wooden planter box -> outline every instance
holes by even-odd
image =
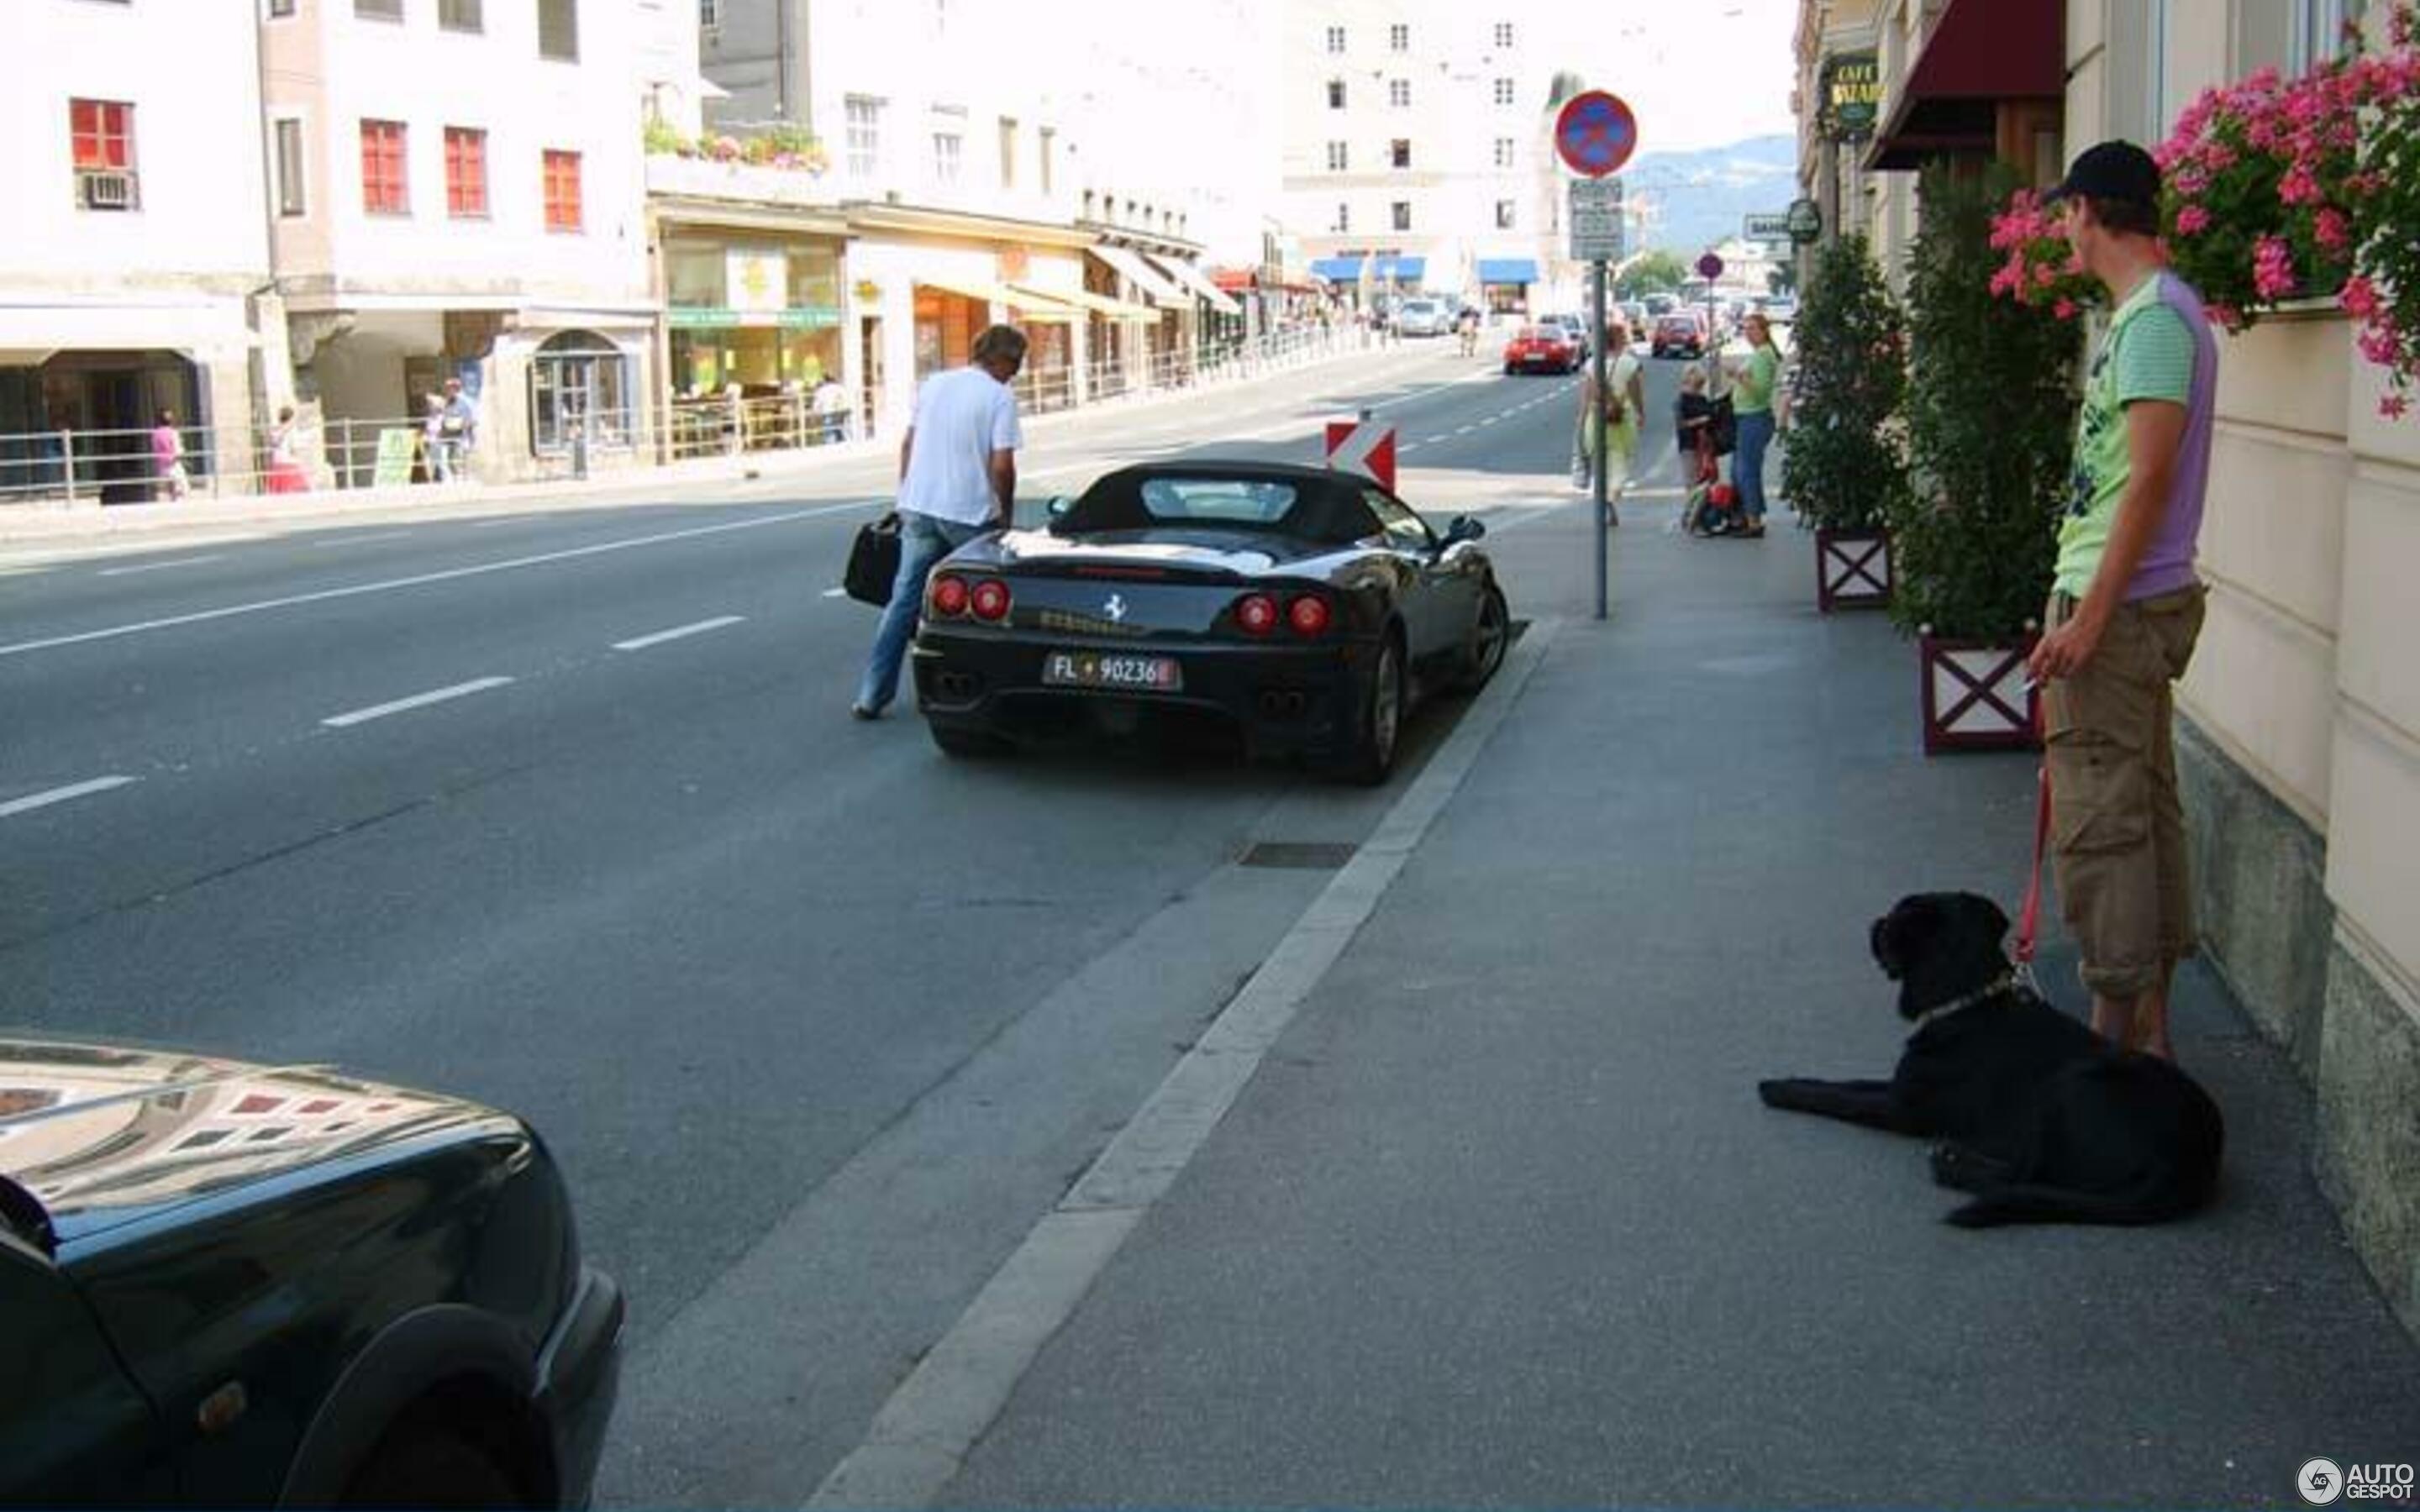
[[[1840,609],[1885,608],[1891,603],[1893,584],[1889,532],[1885,529],[1819,529],[1815,532],[1819,609],[1825,614]]]
[[[1918,637],[1925,750],[1928,756],[1945,751],[2028,749],[2037,746],[2038,695],[2025,682],[2025,663],[2036,640],[2032,636],[2015,643]]]

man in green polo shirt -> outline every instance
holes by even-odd
[[[2196,293],[2166,269],[2158,245],[2160,174],[2150,157],[2133,144],[2112,141],[2082,154],[2054,194],[2065,201],[2068,236],[2088,271],[2108,288],[2114,314],[2091,363],[2078,425],[2070,502],[2060,529],[2053,597],[2028,670],[2043,689],[2053,813],[2053,856],[2063,914],[2081,949],[2083,980],[2093,995],[2093,1027],[2117,1043],[2170,1057],[2166,997],[2175,966],[2197,943],[2174,749],[2172,682],[2184,673],[2202,623],[2204,590],[2194,569],[2213,426],[2217,347]]]

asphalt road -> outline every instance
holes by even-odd
[[[887,462],[837,460],[806,484],[752,482],[613,505],[164,535],[142,543],[0,555],[0,1024],[164,1041],[272,1061],[316,1061],[495,1102],[533,1119],[571,1175],[590,1256],[620,1275],[631,1298],[631,1353],[599,1501],[721,1504],[801,1499],[857,1439],[863,1412],[934,1340],[1308,906],[1330,872],[1236,864],[1259,841],[1360,841],[1462,712],[1445,705],[1414,721],[1407,770],[1374,794],[1228,760],[1076,754],[968,766],[940,757],[909,708],[871,726],[845,717],[874,621],[833,591],[852,531],[885,502]],[[1567,478],[1573,381],[1510,378],[1432,341],[1158,406],[1042,420],[1030,426],[1023,494],[1035,502],[1120,461],[1187,454],[1314,459],[1321,421],[1366,408],[1399,427],[1406,496],[1436,519],[1480,512],[1500,532],[1575,501]],[[1651,414],[1666,412],[1672,366],[1651,363]],[[1645,485],[1668,486],[1672,459],[1656,445]]]

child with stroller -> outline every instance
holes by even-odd
[[[1705,371],[1694,365],[1683,371],[1676,409],[1676,440],[1688,478],[1680,526],[1685,532],[1706,536],[1746,535],[1749,529],[1733,486],[1722,480],[1719,457],[1732,450],[1726,403],[1708,396]]]

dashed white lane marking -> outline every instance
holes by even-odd
[[[1454,434],[1458,436],[1469,434],[1478,427],[1474,425],[1465,425],[1457,428]]]
[[[1443,432],[1437,435],[1422,438],[1423,444],[1434,444],[1441,442],[1449,439],[1448,435]]]
[[[225,560],[224,552],[100,570],[98,576],[106,578],[161,571]]]
[[[752,518],[598,543],[573,548],[232,606],[75,634],[0,646],[0,657],[271,610],[404,589],[717,534],[862,511],[874,501],[856,501]]]
[[[399,713],[510,685],[511,677],[497,676],[480,679],[326,718],[321,721],[323,725],[335,728],[349,727]]]
[[[57,788],[0,804],[0,819],[131,784],[140,779],[130,776],[114,775]]]
[[[821,596],[828,599],[841,598],[846,595],[845,586],[841,587],[834,587],[824,591]]]
[[[743,623],[742,616],[722,616],[615,643],[612,649],[623,652],[633,652],[667,642]]]
[[[370,544],[405,538],[411,535],[411,532],[399,530],[359,535],[347,535],[314,543],[322,547],[353,546]]]

